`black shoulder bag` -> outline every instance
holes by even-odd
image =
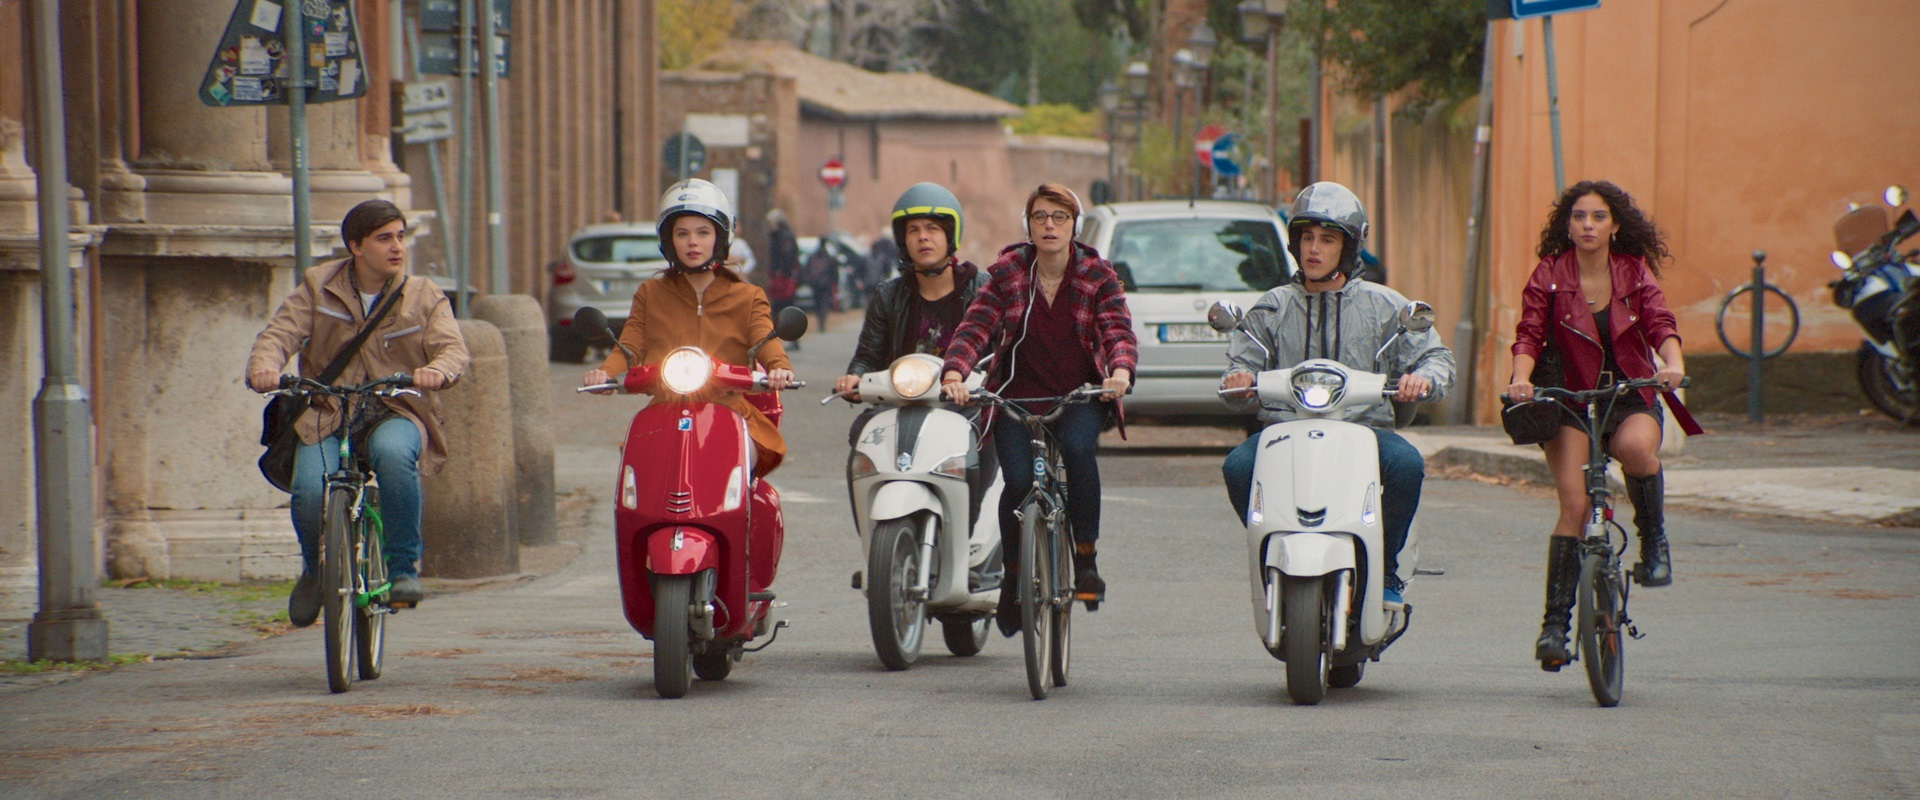
[[[295,424],[311,405],[310,396],[275,396],[264,409],[261,442],[267,449],[257,462],[263,476],[278,490],[290,493],[296,452],[300,443]],[[400,299],[406,279],[404,277],[367,323],[316,378],[321,383],[330,385],[345,369],[368,337]]]

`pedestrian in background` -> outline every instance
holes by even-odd
[[[1656,281],[1660,263],[1670,257],[1663,234],[1622,189],[1607,181],[1583,181],[1568,188],[1557,200],[1540,235],[1537,263],[1523,291],[1523,307],[1512,347],[1513,373],[1505,393],[1516,400],[1533,396],[1533,369],[1546,346],[1557,347],[1564,365],[1564,388],[1581,392],[1629,379],[1658,378],[1678,424],[1690,435],[1702,432],[1673,392],[1686,372],[1675,320]],[[1654,389],[1643,389],[1612,400],[1608,424],[1599,433],[1605,451],[1620,463],[1640,540],[1640,561],[1633,568],[1643,585],[1653,587],[1671,584],[1669,544],[1664,528],[1664,479],[1658,451],[1662,438],[1662,408]],[[1589,512],[1584,470],[1590,449],[1587,434],[1569,417],[1544,447],[1557,492],[1560,512],[1550,540],[1544,621],[1535,654],[1544,670],[1555,671],[1572,659],[1566,645],[1578,570],[1578,539]]]

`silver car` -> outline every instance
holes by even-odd
[[[590,345],[572,328],[572,316],[580,307],[593,306],[604,312],[616,333],[623,326],[631,308],[632,298],[642,280],[655,276],[668,267],[659,249],[659,238],[651,222],[637,223],[622,222],[590,224],[572,233],[564,256],[549,266],[551,281],[547,305],[552,361],[579,362],[586,358]]]
[[[1129,202],[1093,206],[1084,214],[1077,239],[1094,247],[1113,264],[1123,282],[1140,350],[1135,390],[1125,401],[1128,412],[1141,415],[1191,417],[1242,416],[1223,405],[1216,392],[1226,364],[1226,337],[1206,324],[1206,308],[1221,299],[1248,308],[1266,291],[1292,278],[1298,266],[1287,250],[1284,225],[1275,210],[1255,202],[1201,200]]]

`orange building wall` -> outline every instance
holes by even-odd
[[[1910,54],[1920,27],[1920,3],[1867,0],[1632,0],[1554,19],[1566,180],[1608,179],[1627,189],[1667,232],[1674,256],[1663,284],[1690,354],[1725,354],[1714,329],[1714,316],[1725,293],[1750,279],[1752,250],[1767,252],[1768,280],[1784,288],[1799,305],[1804,325],[1793,351],[1852,350],[1860,337],[1845,312],[1833,306],[1825,284],[1835,273],[1827,258],[1838,200],[1896,183],[1920,189],[1920,81],[1913,80]],[[1497,58],[1490,192],[1491,310],[1478,365],[1482,374],[1505,380],[1521,287],[1532,267],[1540,228],[1555,197],[1541,21],[1497,22],[1489,49]],[[1742,332],[1746,317],[1729,314],[1729,326]],[[1774,337],[1785,336],[1785,325],[1769,325]]]

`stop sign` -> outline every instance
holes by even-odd
[[[844,184],[846,177],[846,172],[841,161],[836,158],[829,158],[821,167],[819,175],[823,183],[830,188],[837,188]]]
[[[1196,133],[1194,154],[1197,162],[1202,166],[1212,166],[1212,153],[1215,141],[1227,132],[1222,125],[1214,124],[1207,124]]]

